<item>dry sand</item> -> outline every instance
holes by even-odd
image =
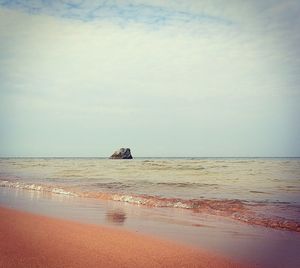
[[[191,248],[155,238],[123,230],[95,225],[85,224],[47,217],[0,207],[0,267],[144,267],[203,267],[207,268],[212,267],[246,267],[237,264],[225,258],[207,252],[203,250]]]

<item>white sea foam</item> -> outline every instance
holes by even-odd
[[[77,194],[69,191],[67,191],[61,188],[57,188],[49,186],[44,185],[44,186],[36,184],[28,184],[20,182],[10,181],[4,180],[0,180],[0,186],[3,187],[8,187],[21,189],[37,191],[51,192],[55,194],[62,194],[72,196],[77,196]]]
[[[52,193],[59,194],[74,196],[78,196],[76,194],[68,191],[66,191],[62,189],[58,188],[53,188],[52,191]]]

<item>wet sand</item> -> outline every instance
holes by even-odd
[[[224,257],[198,249],[177,244],[170,241],[160,240],[160,239],[123,230],[90,224],[86,224],[42,216],[21,211],[0,207],[0,267],[208,267],[246,267],[233,262]]]

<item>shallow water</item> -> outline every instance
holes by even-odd
[[[169,208],[138,206],[122,202],[118,202],[88,198],[83,198],[60,194],[56,194],[42,191],[18,189],[19,188],[0,187],[0,206],[7,207],[44,215],[87,223],[98,224],[123,228],[138,233],[154,235],[158,237],[194,246],[220,254],[242,263],[258,264],[253,267],[276,268],[286,267],[293,268],[299,267],[300,261],[299,249],[300,245],[300,234],[294,232],[278,230],[245,224],[227,218],[194,212],[193,210]]]
[[[227,217],[253,224],[275,228],[291,230],[300,232],[300,158],[201,158],[163,159],[157,158],[126,160],[111,160],[100,158],[1,158],[0,163],[0,185],[9,187],[22,188],[40,191],[53,192],[62,194],[113,200],[154,207],[167,207],[191,209],[199,213],[203,212]]]

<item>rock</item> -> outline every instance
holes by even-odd
[[[110,157],[110,159],[131,159],[133,158],[131,154],[130,148],[120,148],[119,150],[114,152]]]

